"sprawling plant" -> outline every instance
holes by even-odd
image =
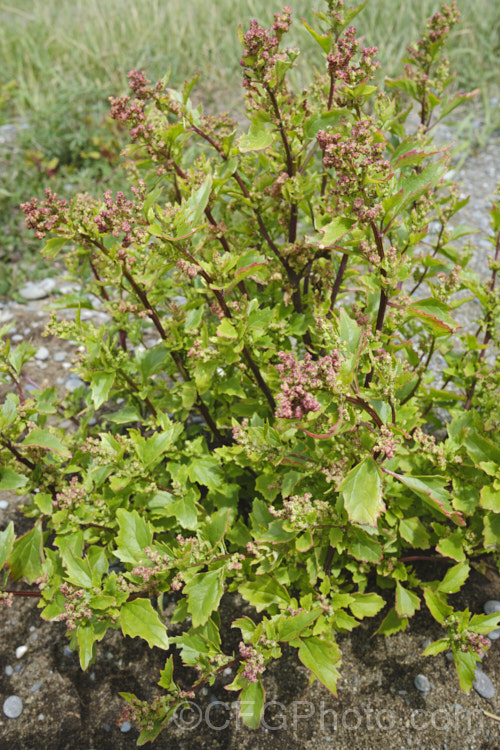
[[[126,692],[127,715],[142,729],[139,744],[153,739],[188,697],[230,664],[237,671],[229,690],[239,691],[247,725],[257,727],[265,703],[261,676],[287,643],[316,678],[335,694],[342,654],[335,638],[387,607],[377,632],[388,635],[403,630],[422,604],[443,627],[443,638],[426,648],[429,655],[451,648],[462,689],[470,690],[475,667],[500,617],[455,610],[447,599],[465,583],[471,567],[499,554],[500,540],[500,377],[494,361],[498,355],[500,208],[493,206],[491,277],[485,284],[466,267],[475,246],[455,243],[473,230],[448,222],[466,204],[449,178],[449,154],[433,145],[431,129],[470,95],[446,93],[452,78],[442,54],[444,42],[459,15],[454,2],[430,18],[423,39],[409,47],[403,77],[377,84],[376,48],[363,47],[350,23],[363,6],[346,10],[342,0],[328,0],[326,11],[315,13],[316,29],[303,22],[318,44],[324,61],[309,87],[297,94],[286,81],[300,51],[282,46],[292,20],[285,6],[268,30],[253,20],[248,31],[240,30],[247,133],[226,115],[207,115],[189,99],[195,79],[177,91],[134,70],[129,74],[131,94],[111,101],[112,116],[130,130],[131,144],[124,154],[131,190],[98,198],[79,194],[69,203],[47,190],[46,200],[23,204],[28,225],[46,242],[44,256],[63,255],[72,278],[81,280],[81,291],[65,297],[75,319],[53,317],[46,331],[81,345],[73,367],[85,384],[62,401],[55,387],[25,392],[22,368],[33,352],[28,344],[13,348],[5,335],[1,365],[10,388],[0,412],[1,487],[30,497],[23,512],[34,521],[31,530],[16,539],[12,523],[0,535],[5,601],[23,592],[9,582],[23,579],[38,586],[43,619],[64,621],[85,670],[109,628],[146,640],[151,647],[178,649],[185,665],[195,666],[200,676],[188,691],[179,687],[170,654],[158,684],[165,690],[151,705]],[[231,624],[241,632],[239,647],[231,652],[217,612],[222,596],[235,591],[254,609]],[[469,331],[457,326],[452,312],[473,297],[481,316]],[[102,327],[80,315],[80,309],[97,307],[109,316]],[[178,604],[170,620],[163,613],[166,594]],[[71,419],[74,429],[59,427],[61,418]],[[434,365],[439,353],[445,369]]]

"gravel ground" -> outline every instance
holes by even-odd
[[[425,613],[418,612],[406,631],[385,639],[374,635],[382,616],[339,638],[343,654],[342,678],[337,699],[317,682],[309,686],[307,673],[291,651],[269,669],[264,678],[267,706],[263,727],[255,733],[244,728],[238,718],[233,694],[224,690],[232,676],[223,676],[199,698],[198,704],[160,735],[153,747],[198,750],[286,750],[336,748],[395,750],[500,750],[500,723],[482,712],[500,714],[500,640],[494,641],[482,664],[496,691],[492,698],[481,697],[474,689],[468,697],[460,691],[454,670],[444,654],[428,659],[421,656],[427,640],[441,637],[440,627]],[[135,692],[141,697],[152,698],[165,654],[142,643],[110,632],[100,645],[96,664],[85,674],[80,671],[76,654],[68,650],[64,625],[42,622],[34,599],[16,598],[11,608],[0,607],[0,707],[0,746],[16,750],[108,750],[135,748],[137,731],[116,723],[121,705],[119,690]],[[38,359],[26,367],[26,374],[39,385],[57,384],[62,391],[78,385],[70,372],[73,346],[41,335],[48,316],[44,310],[47,298],[22,303],[0,300],[0,324],[11,321],[16,325],[10,336],[30,340],[39,348]],[[471,194],[470,204],[460,213],[459,221],[478,228],[472,268],[484,277],[491,246],[487,240],[488,212],[500,174],[500,134],[495,135],[481,153],[470,155],[458,174],[463,195]],[[456,606],[480,613],[486,599],[500,599],[500,578],[492,561],[486,578],[474,570],[466,587],[453,599]],[[17,510],[22,498],[0,491],[0,529],[13,519],[19,532],[30,524]],[[227,595],[222,602],[221,615],[228,625],[241,610],[239,603]],[[419,673],[431,683],[429,692],[418,691],[414,681]],[[12,695],[22,699],[22,713],[11,719],[5,714],[17,714],[20,702],[3,703]],[[464,307],[459,322],[467,326],[471,314]],[[52,290],[47,282],[47,296],[61,288],[60,280]]]

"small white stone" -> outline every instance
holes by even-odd
[[[35,355],[35,359],[39,360],[40,361],[44,361],[48,359],[50,355],[50,353],[47,347],[43,346],[41,346],[38,350]]]
[[[12,676],[14,672],[13,668],[11,665],[7,665],[5,668],[5,674],[8,676]]]
[[[22,645],[17,648],[16,649],[16,658],[19,659],[23,657],[27,652],[28,651],[28,647],[26,645]]]
[[[23,336],[20,334],[15,334],[11,336],[11,341],[14,343],[18,343],[22,341],[23,340]]]
[[[29,282],[19,290],[19,295],[27,300],[34,300],[43,299],[47,297],[50,291],[40,284]]]
[[[500,612],[500,601],[496,600],[489,600],[485,602],[483,608],[486,615],[498,613]]]
[[[23,704],[22,700],[18,696],[12,695],[5,700],[3,704],[3,711],[6,716],[13,719],[18,718],[21,714],[23,710]]]
[[[130,723],[129,722],[125,722],[121,725],[120,730],[123,733],[129,732],[131,729],[132,728]]]
[[[8,501],[4,500],[1,500],[0,503],[0,510],[4,510],[8,508]]]
[[[54,362],[64,362],[66,358],[66,353],[63,351],[58,351],[54,353],[53,358]]]

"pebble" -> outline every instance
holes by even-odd
[[[426,676],[422,674],[418,674],[414,680],[414,684],[417,690],[425,694],[429,693],[432,687],[430,682]]]
[[[30,689],[30,692],[35,693],[33,692],[37,692],[40,688],[42,684],[40,681],[38,681],[34,683]]]
[[[63,650],[63,655],[67,657],[72,656],[73,652],[73,650],[66,645]]]
[[[40,361],[44,361],[48,359],[50,355],[50,353],[47,347],[44,346],[40,346],[35,355],[34,354],[35,358],[36,359]]]
[[[16,658],[19,659],[23,657],[27,652],[28,651],[28,647],[26,645],[22,645],[16,648]]]
[[[38,716],[38,720],[41,721],[43,721],[45,718],[44,714],[42,713],[41,712]]]
[[[8,501],[4,500],[1,500],[0,503],[0,510],[4,510],[8,508]]]
[[[55,287],[56,283],[53,279],[47,278],[37,282],[27,282],[19,291],[20,296],[27,300],[37,300],[46,298]]]
[[[495,688],[489,677],[483,672],[475,668],[474,672],[475,678],[472,684],[477,693],[482,697],[488,699],[492,699],[495,695]]]
[[[500,611],[500,601],[496,600],[490,600],[486,601],[483,607],[485,614],[489,615],[490,614],[499,613]]]
[[[129,722],[125,722],[121,725],[120,730],[123,733],[129,732],[131,729],[132,728],[130,723]]]
[[[23,703],[20,697],[12,695],[5,700],[3,704],[3,711],[6,716],[13,719],[18,718],[21,714],[23,710]]]
[[[500,628],[497,628],[487,634],[487,637],[491,640],[496,640],[500,638]]]
[[[63,362],[66,358],[66,353],[62,351],[58,351],[54,353],[53,357],[53,361],[56,362]]]
[[[23,336],[20,334],[15,334],[11,336],[11,339],[13,343],[18,343],[22,341],[23,340]]]
[[[64,382],[66,389],[72,392],[81,386],[86,384],[77,375],[73,374],[68,377]]]
[[[5,668],[5,674],[8,676],[12,676],[14,672],[13,668],[11,665],[7,665]]]

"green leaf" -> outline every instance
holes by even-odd
[[[13,547],[15,538],[14,525],[12,520],[3,531],[0,531],[0,571],[3,567],[5,562],[9,556]]]
[[[448,570],[445,576],[438,586],[436,590],[447,594],[458,592],[468,577],[470,570],[470,566],[468,562],[461,562]]]
[[[151,529],[148,523],[140,517],[137,511],[128,511],[120,507],[116,512],[119,526],[119,532],[116,538],[116,544],[117,548],[114,552],[115,556],[123,562],[130,562],[134,563],[141,560],[145,555],[144,548],[151,546],[153,537]]]
[[[459,679],[460,687],[466,694],[470,692],[475,675],[474,674],[475,666],[477,661],[474,653],[469,652],[455,651],[454,656],[455,665]]]
[[[224,537],[227,531],[231,514],[231,510],[228,508],[222,508],[213,515],[210,521],[205,525],[204,534],[210,543],[212,547],[215,547]]]
[[[322,113],[313,115],[305,120],[304,125],[304,132],[307,138],[315,138],[319,131],[335,125],[341,117],[346,115],[348,111],[341,109],[335,109]]]
[[[306,529],[301,535],[296,538],[295,547],[297,551],[302,553],[306,552],[312,548],[313,544],[313,536],[310,529]]]
[[[265,609],[270,607],[274,604],[278,605],[287,606],[290,604],[290,598],[286,589],[273,578],[268,575],[258,576],[254,581],[247,581],[240,585],[238,589],[239,593],[253,606],[260,612]]]
[[[317,32],[302,18],[302,22],[304,26],[311,35],[317,42],[320,45],[324,52],[329,53],[332,46],[332,38],[330,33],[322,35]]]
[[[27,477],[19,474],[9,467],[4,467],[6,468],[0,470],[0,474],[1,478],[0,483],[0,490],[12,490],[17,489],[26,485],[28,481]]]
[[[157,684],[161,687],[168,691],[172,687],[174,683],[173,678],[173,655],[167,658],[164,669],[160,672],[160,679]]]
[[[212,189],[213,181],[212,175],[209,174],[201,185],[189,198],[183,207],[185,211],[185,217],[192,227],[198,224],[208,203]]]
[[[407,312],[411,317],[415,317],[421,320],[426,326],[432,330],[436,337],[449,334],[455,331],[459,326],[449,313],[450,307],[439,300],[432,298],[420,300],[407,308]]]
[[[112,372],[100,371],[92,374],[92,378],[90,386],[91,397],[95,407],[97,409],[108,399],[109,393],[114,382],[116,373]]]
[[[120,424],[126,424],[132,422],[142,421],[142,418],[138,409],[138,408],[132,405],[128,405],[123,408],[111,414],[107,414],[106,417],[107,420],[113,423]]]
[[[441,624],[443,624],[448,617],[452,614],[453,608],[447,604],[445,599],[439,594],[426,587],[423,591],[425,600],[428,608],[435,620]]]
[[[124,603],[120,610],[120,622],[123,634],[132,637],[140,637],[147,641],[151,648],[156,647],[167,650],[169,645],[166,628],[161,621],[158,614],[153,608],[150,601],[146,599],[139,598]]]
[[[372,593],[363,594],[359,593],[352,594],[354,600],[349,605],[349,607],[356,618],[361,619],[374,616],[385,606],[385,602],[379,594]]]
[[[225,317],[221,322],[217,328],[217,336],[222,338],[233,339],[238,339],[238,334],[234,326],[229,319]]]
[[[315,636],[312,636],[301,640],[298,655],[300,660],[328,690],[337,696],[337,682],[340,676],[337,666],[339,666],[341,661],[341,653],[338,645],[334,642],[327,642]]]
[[[81,559],[74,555],[70,547],[66,547],[62,552],[62,557],[67,573],[66,578],[72,583],[82,588],[92,588],[92,572],[87,558]]]
[[[430,545],[430,536],[418,517],[409,518],[401,519],[399,523],[399,531],[403,539],[410,543],[411,546],[416,549],[427,549]]]
[[[467,627],[467,629],[477,633],[486,635],[487,634],[498,627],[500,622],[500,613],[491,613],[493,614],[476,615],[472,616]]]
[[[459,562],[465,561],[466,555],[463,547],[464,539],[463,533],[457,531],[440,540],[436,547],[437,551],[444,556],[449,557]]]
[[[412,617],[417,609],[420,609],[420,600],[416,593],[406,590],[398,580],[396,583],[396,599],[395,606],[397,614],[400,618],[407,617]]]
[[[77,640],[79,648],[79,657],[82,670],[86,670],[92,661],[95,655],[94,638],[94,633],[92,623],[88,623],[84,625],[80,624],[77,628]]]
[[[45,257],[49,259],[53,259],[57,256],[60,251],[69,240],[69,237],[65,237],[63,238],[53,238],[47,241],[47,242],[41,251],[41,254]]]
[[[196,482],[211,489],[216,489],[224,482],[224,477],[218,462],[214,457],[208,456],[191,459],[188,470],[189,479],[193,482]]]
[[[357,351],[362,331],[358,324],[348,315],[343,307],[340,310],[340,338],[347,344],[347,348],[350,353],[354,353]]]
[[[134,446],[137,454],[143,466],[148,467],[159,459],[166,451],[170,449],[183,430],[182,424],[172,424],[167,430],[157,433],[146,439],[141,436],[134,437]]]
[[[500,513],[500,490],[495,490],[492,486],[486,485],[481,489],[480,496],[480,501],[479,503],[482,508],[493,511],[495,513]],[[0,483],[0,489],[3,487]]]
[[[271,146],[274,140],[273,134],[271,130],[267,129],[265,123],[256,121],[251,124],[248,134],[241,136],[238,142],[238,148],[241,153],[246,153],[265,150]]]
[[[61,455],[67,457],[71,457],[71,454],[67,447],[54,435],[46,430],[35,428],[30,433],[23,441],[20,445],[42,447],[60,454]]]
[[[215,570],[205,573],[198,573],[195,578],[185,585],[183,591],[187,596],[187,607],[192,617],[193,628],[204,624],[209,618],[211,614],[218,606],[224,590],[223,583],[223,570]]]
[[[313,609],[309,611],[304,611],[292,616],[282,616],[276,624],[279,641],[286,642],[290,641],[299,636],[302,631],[309,626],[321,615],[322,611],[319,609]]]
[[[245,725],[252,729],[256,729],[259,727],[261,718],[264,710],[265,693],[260,678],[256,682],[249,685],[242,690],[239,697],[240,705],[240,715]]]
[[[484,517],[483,522],[484,527],[483,532],[484,546],[487,548],[491,548],[498,549],[500,546],[500,515],[489,512],[487,512]]]
[[[348,547],[348,551],[356,560],[361,561],[370,562],[375,564],[381,561],[382,555],[382,548],[380,544],[373,539],[365,532],[360,529],[353,529],[353,538]]]
[[[423,651],[422,656],[434,656],[448,649],[449,649],[449,640],[446,638],[440,639],[432,643]]]
[[[42,575],[43,554],[42,551],[42,533],[40,525],[38,523],[35,527],[15,541],[7,564],[9,568],[12,579],[16,580],[24,576],[30,584]]]
[[[347,474],[339,488],[343,495],[346,512],[351,522],[376,527],[378,518],[385,509],[385,505],[382,499],[382,485],[380,471],[373,458],[367,457]]]
[[[376,632],[378,634],[389,636],[397,632],[404,631],[408,624],[408,618],[404,617],[400,618],[397,613],[395,607],[391,608],[379,627]]]
[[[354,224],[354,220],[343,217],[338,217],[328,224],[319,229],[323,236],[319,238],[316,236],[309,236],[305,238],[309,243],[319,247],[321,249],[330,247],[349,232]]]
[[[451,496],[449,492],[444,488],[448,481],[445,477],[435,476],[417,476],[394,474],[395,477],[419,496],[427,505],[443,514],[455,522],[458,526],[464,526],[466,523],[461,514],[454,509],[450,502]]]

